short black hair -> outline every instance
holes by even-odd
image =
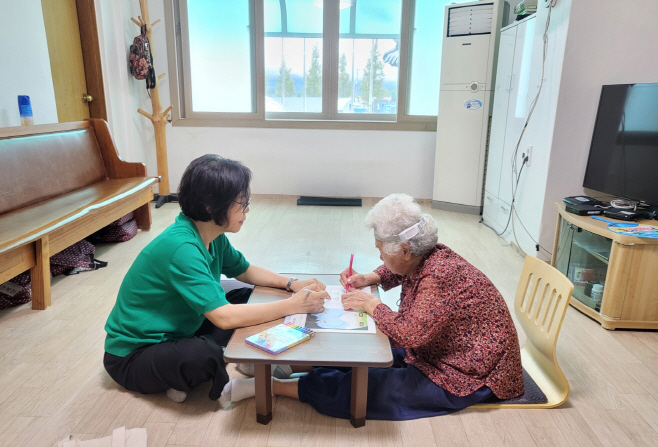
[[[228,211],[235,201],[239,199],[247,200],[250,194],[251,170],[239,162],[224,158],[215,154],[206,154],[192,161],[183,174],[178,190],[178,198],[182,211],[188,218],[198,221],[206,222],[212,219],[217,225],[222,226],[228,224]]]

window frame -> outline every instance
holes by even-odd
[[[412,47],[411,42],[412,38],[415,0],[402,0],[400,54],[398,73],[397,114],[343,114],[337,112],[339,63],[339,0],[324,0],[323,31],[322,79],[323,97],[321,113],[277,112],[265,113],[264,9],[262,0],[249,0],[252,28],[251,55],[253,104],[256,112],[246,113],[212,112],[195,112],[191,110],[191,94],[189,36],[187,8],[187,0],[165,0],[165,15],[169,72],[169,87],[172,104],[171,121],[173,126],[198,127],[239,127],[321,129],[436,131],[437,116],[427,115],[407,115],[409,96],[408,82]]]

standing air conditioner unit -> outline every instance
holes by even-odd
[[[482,210],[482,197],[488,127],[491,113],[497,52],[502,16],[501,10],[503,3],[497,0],[446,5],[443,43],[435,160],[433,198],[432,207],[461,213],[480,214]]]

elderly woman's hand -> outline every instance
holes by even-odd
[[[381,279],[377,274],[373,272],[366,274],[360,274],[353,270],[351,276],[349,276],[349,267],[340,274],[340,282],[343,287],[347,290],[347,284],[352,288],[356,289],[367,286],[377,284],[379,283]]]
[[[305,288],[307,288],[311,285],[314,284],[318,286],[318,290],[325,290],[326,286],[321,282],[314,278],[309,279],[300,279],[293,281],[290,287],[293,292],[297,292]]]
[[[325,299],[329,298],[329,293],[323,290],[319,290],[319,286],[316,284],[311,284],[293,295],[289,298],[291,306],[290,314],[305,313],[316,313],[323,312]]]
[[[382,303],[378,298],[371,294],[359,290],[355,290],[342,295],[342,302],[345,310],[351,310],[364,311],[371,315],[377,306]]]

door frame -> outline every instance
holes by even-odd
[[[89,105],[89,110],[90,118],[98,118],[107,121],[107,111],[102,73],[100,46],[98,32],[94,0],[76,0],[76,4],[78,16],[78,20],[87,88],[87,93],[93,97],[93,101]]]

